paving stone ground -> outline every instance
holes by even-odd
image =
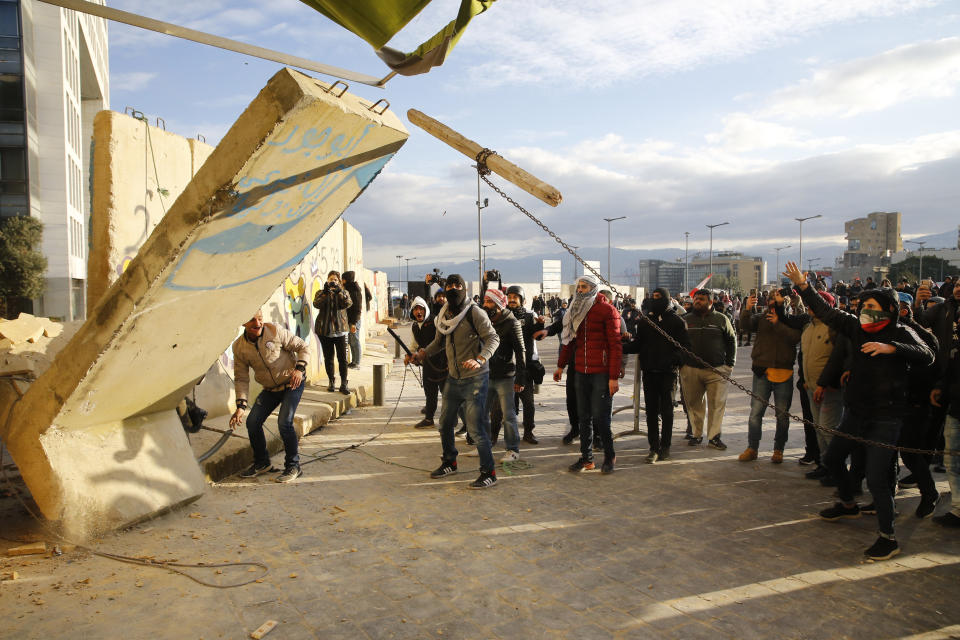
[[[413,376],[396,367],[388,380],[387,406],[357,409],[301,441],[304,454],[319,456],[382,434],[364,446],[303,465],[304,476],[292,485],[278,485],[267,475],[251,481],[234,477],[212,487],[197,503],[94,542],[103,551],[190,563],[261,562],[270,568],[260,582],[233,589],[211,589],[164,570],[117,563],[79,550],[55,557],[0,558],[0,573],[18,571],[19,579],[0,583],[0,638],[244,638],[268,619],[280,622],[267,638],[379,639],[384,638],[900,638],[936,631],[931,637],[960,636],[960,536],[912,515],[919,498],[915,489],[899,493],[897,531],[904,553],[891,561],[865,565],[860,556],[877,535],[872,516],[831,524],[816,519],[816,512],[833,501],[830,491],[802,477],[802,428],[793,425],[784,464],[769,463],[773,416],[765,418],[760,460],[745,465],[735,459],[746,443],[747,398],[731,390],[723,431],[727,452],[689,446],[675,437],[672,462],[645,465],[646,439],[632,435],[617,441],[617,471],[611,475],[566,472],[578,449],[560,443],[567,429],[562,386],[547,381],[536,397],[538,446],[522,445],[522,456],[532,467],[509,474],[501,470],[496,488],[470,491],[478,459],[461,455],[459,475],[431,481],[425,471],[437,466],[440,450],[437,432],[414,430],[423,396]],[[0,498],[0,534],[9,539],[42,534],[13,497]],[[211,582],[243,581],[261,575],[244,567],[188,570]],[[740,348],[736,377],[749,381],[749,347]],[[633,417],[628,410],[615,416],[614,431],[630,430]],[[540,343],[546,363],[555,363],[556,340]],[[614,406],[629,404],[630,373]],[[676,430],[682,438],[684,418],[679,412]],[[947,492],[945,477],[937,474],[938,488]]]

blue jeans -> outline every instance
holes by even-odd
[[[947,471],[947,478],[951,492],[952,512],[960,517],[960,456],[953,455],[943,457]],[[948,414],[945,419],[944,428],[944,438],[946,448],[955,451],[960,450],[960,419]]]
[[[363,320],[362,315],[355,325],[356,331],[348,333],[348,341],[350,352],[350,364],[359,365],[362,353],[362,347],[360,338],[362,329],[362,324]]]
[[[813,422],[824,427],[835,428],[839,425],[843,414],[843,407],[842,394],[840,390],[826,387],[820,403],[815,402],[814,397],[815,388],[802,391],[807,394],[809,398]],[[818,429],[816,429],[816,437],[821,455],[818,463],[822,464],[833,436]]]
[[[576,387],[581,450],[581,459],[590,462],[593,458],[592,445],[594,428],[602,440],[605,458],[611,460],[615,457],[611,429],[612,398],[609,392],[609,376],[608,372],[587,374],[578,371],[573,373]]]
[[[285,456],[285,468],[299,466],[298,439],[294,426],[293,419],[307,381],[305,379],[297,389],[286,389],[279,391],[261,391],[253,405],[247,418],[246,423],[249,440],[254,452],[254,461],[257,466],[270,465],[270,458],[263,429],[264,422],[278,405],[280,406],[278,417],[279,434],[284,444]]]
[[[481,472],[493,472],[495,465],[487,432],[485,415],[488,390],[488,372],[463,379],[456,379],[451,376],[447,378],[442,395],[442,403],[439,428],[444,462],[455,462],[459,453],[455,445],[455,429],[458,419],[458,410],[463,406],[464,418],[468,433],[476,443],[479,455]]]
[[[499,409],[492,418],[498,422],[502,419],[505,446],[506,450],[519,452],[519,441],[518,422],[514,402],[514,376],[489,380],[489,388],[487,398],[487,406],[491,411],[484,411],[487,434],[491,433],[490,417],[496,402]],[[496,432],[500,430],[498,423]]]
[[[762,431],[762,421],[771,393],[774,397],[774,406],[779,410],[776,419],[776,430],[774,440],[774,450],[783,451],[788,438],[789,417],[785,413],[789,411],[792,402],[793,390],[793,380],[792,376],[784,382],[774,383],[768,380],[766,376],[759,376],[754,373],[753,378],[752,391],[762,399],[752,398],[751,403],[751,411],[748,423],[748,447],[758,450]]]
[[[894,499],[890,479],[890,471],[896,454],[896,450],[872,446],[865,446],[865,470],[868,487],[876,505],[879,530],[886,534],[894,534]],[[847,410],[838,428],[840,432],[858,436],[869,440],[892,445],[897,445],[902,421],[901,417],[864,417]],[[824,464],[838,483],[839,498],[846,504],[854,503],[854,489],[859,480],[847,471],[845,459],[863,445],[848,438],[834,436],[824,457]]]

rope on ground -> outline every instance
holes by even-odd
[[[514,475],[514,472],[532,469],[534,465],[528,461],[522,460],[516,460],[514,461],[504,461],[500,464],[502,469],[506,475]]]
[[[931,450],[900,446],[871,440],[814,422],[777,407],[728,375],[708,363],[696,354],[684,348],[681,344],[645,315],[641,314],[640,318],[681,351],[706,369],[715,373],[752,398],[761,402],[767,407],[774,410],[776,415],[783,415],[795,421],[812,427],[824,433],[858,442],[865,445],[888,449],[904,453],[913,453],[923,455],[939,455],[960,456],[960,451],[948,449],[941,450]],[[524,214],[559,244],[582,265],[616,294],[620,293],[599,271],[589,264],[568,244],[534,215],[491,182],[488,176],[491,172],[484,161],[493,153],[490,149],[483,149],[476,157],[478,175],[489,187]]]
[[[43,518],[34,512],[23,498],[7,474],[5,469],[0,464],[0,475],[27,513],[56,541],[72,545],[93,555],[123,563],[162,569],[186,577],[203,586],[220,589],[236,588],[261,580],[269,573],[269,566],[259,562],[234,562],[213,564],[168,562],[101,551],[95,548],[70,540],[57,531]],[[186,572],[185,569],[221,569],[226,567],[248,567],[259,568],[263,570],[261,574],[240,582],[227,584],[217,584],[203,580]],[[14,380],[31,382],[33,380],[11,376],[0,376],[8,380],[13,387],[18,396],[8,409],[7,417],[4,426],[3,433],[7,433],[13,413],[13,409],[23,396]],[[6,451],[4,441],[0,439],[0,461]]]

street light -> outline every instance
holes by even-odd
[[[709,268],[708,275],[712,277],[713,270],[712,253],[712,243],[713,229],[717,227],[722,226],[729,224],[729,222],[720,223],[711,225],[705,225],[710,229],[709,262]]]
[[[821,258],[810,258],[812,259],[808,259],[808,272],[813,272],[813,267],[814,263],[820,262]],[[816,277],[815,275],[814,273],[814,277]]]
[[[822,214],[817,214],[817,215],[801,218],[795,218],[800,224],[799,250],[799,254],[798,265],[802,268],[803,259],[802,254],[802,226],[803,222],[807,220],[814,219],[822,217]]]
[[[483,244],[482,247],[482,270],[481,268],[482,273],[485,273],[485,251],[487,247],[496,245],[496,243],[490,243],[488,244]]]
[[[603,218],[608,224],[608,268],[607,279],[608,283],[612,282],[611,277],[611,223],[618,220],[625,219],[627,216],[619,216],[621,217],[609,218]]]
[[[688,279],[688,250],[689,238],[690,232],[686,231],[688,232],[684,232],[685,238],[685,246],[684,269],[684,282],[683,291],[686,292],[689,290]]]
[[[482,286],[484,265],[483,260],[482,234],[481,215],[481,211],[489,205],[489,199],[484,197],[482,204],[480,199],[481,179],[481,174],[478,169],[477,176],[477,199],[475,203],[477,207],[478,219],[478,271],[479,275],[478,282],[478,286]],[[476,169],[478,165],[471,165]]]
[[[779,269],[780,265],[780,260],[779,255],[780,251],[784,249],[791,248],[793,245],[786,245],[782,247],[777,247],[773,249],[776,251],[777,267],[775,274],[776,279],[775,282],[779,283],[781,276]]]
[[[918,251],[919,255],[919,271],[918,282],[923,281],[922,274],[922,252],[924,248],[926,241],[905,240],[904,243],[910,243],[920,245],[920,247]]]
[[[400,255],[395,256],[398,260],[398,275],[397,279],[398,287],[398,292],[400,291],[402,280],[402,267],[401,262],[404,256]]]
[[[408,283],[409,281],[409,262],[412,260],[416,260],[416,258],[414,257],[405,257],[404,259],[406,262],[406,279]]]

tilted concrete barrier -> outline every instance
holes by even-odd
[[[9,386],[0,387],[0,423],[4,437],[37,504],[48,519],[60,521],[70,534],[83,535],[97,529],[121,526],[201,495],[204,481],[173,409],[186,391],[235,338],[238,325],[250,318],[346,208],[359,195],[405,141],[408,134],[394,114],[372,112],[367,103],[347,93],[338,97],[326,91],[326,85],[286,68],[275,75],[235,123],[120,276],[91,311],[88,320],[58,356],[53,366],[36,380],[19,401]]]

